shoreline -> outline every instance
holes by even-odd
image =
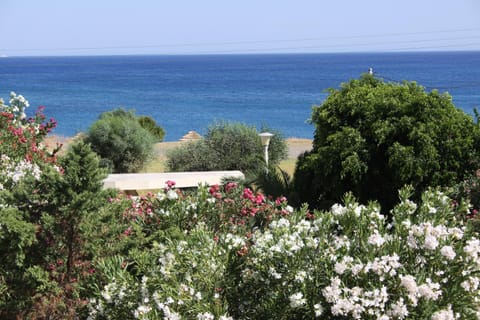
[[[312,147],[313,139],[292,137],[288,137],[290,138],[285,138],[288,150],[288,158],[291,159],[296,158],[305,151],[309,151]],[[80,135],[77,134],[76,136],[70,137],[59,135],[52,134],[47,136],[44,140],[44,144],[50,149],[56,148],[57,143],[64,144],[60,152],[61,153],[65,151],[68,145],[74,139]],[[178,141],[167,141],[156,143],[154,146],[155,154],[160,157],[165,156],[166,152],[188,141],[176,140]]]

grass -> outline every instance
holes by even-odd
[[[170,142],[167,144],[158,144],[155,148],[155,152],[156,154],[154,158],[148,162],[140,172],[166,172],[168,168],[167,167],[167,158],[166,153],[173,148],[177,147],[181,143],[174,143]],[[289,153],[289,157],[286,159],[281,161],[279,165],[281,169],[288,173],[292,177],[295,170],[295,166],[297,159],[296,153]],[[302,144],[297,141],[291,142],[286,141],[290,148],[294,148],[307,149],[309,145],[308,142]]]
[[[279,166],[282,170],[286,172],[287,172],[292,178],[295,170],[296,160],[298,159],[294,158],[289,158],[280,162]]]

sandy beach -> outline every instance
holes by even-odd
[[[286,141],[288,149],[288,159],[295,159],[301,154],[306,151],[311,150],[312,146],[312,139],[294,138],[287,138]],[[166,158],[168,151],[175,148],[184,143],[189,143],[184,141],[175,141],[171,142],[163,142],[155,144],[154,148],[156,157],[162,159]],[[67,149],[68,145],[75,137],[67,137],[55,135],[50,135],[46,137],[44,142],[48,147],[49,149],[53,149],[59,143],[63,144],[62,151],[63,152]]]

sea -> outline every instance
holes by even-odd
[[[284,54],[172,55],[14,57],[0,57],[0,96],[7,104],[11,90],[24,96],[30,103],[29,114],[33,114],[38,106],[45,106],[45,115],[57,119],[58,125],[53,134],[68,137],[87,130],[101,113],[120,107],[134,111],[138,115],[150,115],[166,132],[165,141],[176,141],[191,130],[204,135],[209,126],[221,121],[240,122],[260,129],[265,125],[282,133],[284,137],[313,138],[314,127],[309,121],[313,106],[320,105],[328,97],[328,88],[339,88],[342,83],[359,77],[371,68],[376,76],[390,82],[415,81],[428,91],[435,90],[449,93],[457,107],[472,115],[475,108],[480,106],[480,52],[399,52],[393,53]]]

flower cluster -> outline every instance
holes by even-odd
[[[10,97],[9,105],[5,105],[0,98],[0,154],[8,154],[18,159],[33,162],[48,162],[52,163],[56,162],[56,158],[55,154],[61,146],[59,145],[53,152],[49,152],[42,142],[43,138],[56,126],[56,122],[53,118],[47,121],[43,111],[44,107],[40,107],[33,117],[27,117],[26,110],[29,106],[28,101],[21,95],[11,92]]]
[[[293,211],[285,198],[271,199],[233,182],[222,186],[201,186],[197,191],[183,192],[176,189],[173,182],[167,182],[164,190],[135,199],[120,200],[127,206],[122,217],[129,234],[125,239],[142,239],[142,248],[129,252],[114,266],[97,267],[100,273],[112,274],[111,269],[117,269],[117,276],[109,278],[90,305],[92,318],[108,317],[221,319],[276,318],[424,319],[448,319],[475,318],[480,316],[480,239],[464,216],[463,208],[455,205],[442,193],[435,190],[425,192],[421,202],[414,202],[408,198],[411,190],[405,189],[400,192],[401,201],[392,211],[392,220],[386,220],[377,204],[360,205],[348,194],[343,204],[336,204],[327,212],[309,212],[306,207]]]
[[[335,204],[330,212],[317,213],[315,221],[283,219],[271,224],[268,230],[255,232],[249,254],[243,257],[241,276],[234,284],[238,289],[236,293],[242,302],[234,312],[237,317],[255,317],[264,313],[268,305],[276,304],[290,307],[278,309],[279,314],[302,314],[312,318],[320,315],[361,319],[442,319],[451,314],[456,318],[477,317],[480,311],[477,304],[479,300],[480,242],[469,226],[459,218],[463,214],[455,211],[448,198],[436,191],[427,191],[423,203],[415,203],[406,198],[394,209],[395,215],[393,223],[388,224],[373,204],[367,207],[355,203],[351,198],[347,197],[345,205]]]
[[[197,192],[183,192],[175,187],[175,181],[165,181],[165,188],[156,193],[150,193],[137,197],[127,197],[120,195],[111,202],[120,203],[125,207],[123,214],[124,221],[141,227],[143,231],[150,234],[173,225],[177,226],[183,230],[189,230],[199,222],[207,223],[215,233],[229,232],[244,238],[255,228],[265,228],[274,217],[288,216],[294,211],[284,196],[273,201],[260,193],[256,193],[248,188],[243,188],[234,182],[227,183],[223,186],[216,185],[210,186],[200,186]],[[131,227],[126,225],[126,233],[130,234]]]

